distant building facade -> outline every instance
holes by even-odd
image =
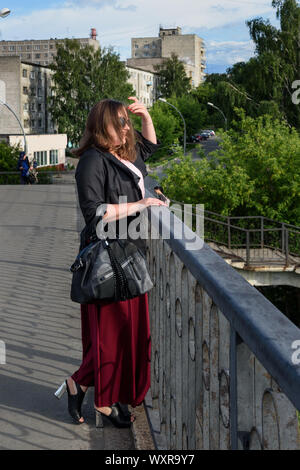
[[[48,109],[48,98],[51,94],[51,80],[52,72],[48,67],[30,63],[22,62],[19,56],[9,56],[7,57],[0,57],[0,80],[5,97],[3,99],[17,115],[23,126],[26,134],[37,134],[56,133],[57,129],[52,119]],[[0,134],[15,134],[20,132],[20,127],[16,119],[10,111],[5,107],[1,107],[0,118]]]
[[[36,160],[38,167],[47,166],[51,166],[64,165],[66,161],[65,152],[67,144],[67,134],[42,134],[40,135],[30,135],[26,136],[27,150],[29,161]],[[14,135],[0,136],[0,140],[5,140],[10,146],[20,145],[23,150],[24,142],[23,135],[18,134]]]
[[[135,67],[125,66],[130,75],[128,82],[134,87],[136,97],[147,107],[151,107],[157,99],[158,92],[159,74],[155,73],[142,69]]]
[[[184,64],[187,76],[189,77],[192,86],[196,87],[204,80],[205,76],[206,59],[205,54],[205,47],[203,39],[195,34],[182,34],[180,27],[167,29],[160,27],[159,36],[157,37],[131,38],[131,58],[127,60],[127,67],[138,67],[155,73],[154,65],[160,65],[174,53]]]
[[[50,38],[52,39],[38,40],[8,41],[0,41],[0,57],[15,56],[19,56],[23,61],[46,66],[50,65],[53,61],[57,52],[57,44],[63,43],[65,39]],[[92,28],[91,31],[90,38],[73,38],[79,42],[82,47],[89,45],[98,50],[100,46],[99,42],[96,38],[97,36],[96,29]]]

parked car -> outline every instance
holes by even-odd
[[[215,136],[215,132],[212,130],[204,130],[201,132],[206,133],[207,133],[211,136]]]
[[[211,135],[207,132],[201,132],[200,136],[201,138],[201,140],[208,140],[210,136]]]

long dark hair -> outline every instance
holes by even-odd
[[[113,150],[116,152],[119,157],[131,161],[136,161],[135,140],[135,133],[127,112],[125,105],[119,101],[111,99],[104,99],[95,104],[89,113],[86,124],[86,127],[83,136],[80,141],[79,148],[72,151],[76,156],[80,156],[85,150],[91,147],[97,147],[106,151]],[[122,141],[122,128],[119,116],[120,111],[127,121],[129,128],[126,139],[126,143],[117,147],[113,147],[111,139],[107,129],[109,124],[112,124],[121,141]]]

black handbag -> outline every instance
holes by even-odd
[[[73,274],[71,288],[71,300],[81,304],[92,303],[98,300],[110,300],[113,302],[127,300],[148,292],[153,286],[147,267],[146,260],[141,250],[133,243],[125,239],[111,238],[92,240],[86,247],[81,250],[70,269]]]

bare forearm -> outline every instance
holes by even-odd
[[[113,204],[107,204],[106,212],[104,216],[103,215],[103,220],[105,220],[105,222],[110,222],[127,217],[134,214],[138,211],[140,211],[145,208],[141,205],[139,201],[131,203]]]
[[[157,141],[155,129],[150,115],[146,117],[143,116],[142,121],[142,134],[146,139],[155,144],[157,143]]]
[[[135,202],[130,203],[112,204],[107,204],[106,211],[103,217],[103,221],[107,222],[107,223],[130,216],[142,211],[147,207],[152,206],[167,206],[169,205],[157,198],[153,198],[145,198]]]

